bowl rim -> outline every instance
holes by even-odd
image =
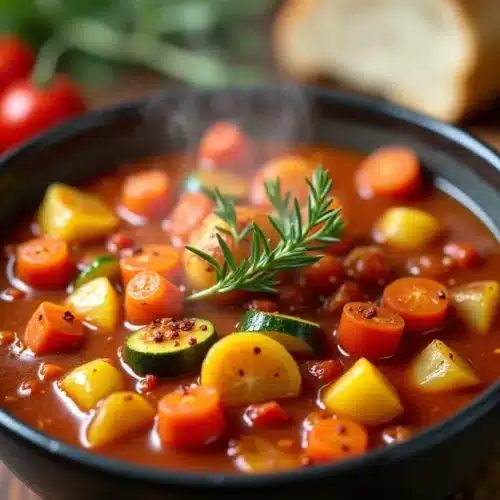
[[[451,417],[430,426],[408,441],[399,445],[377,449],[366,454],[337,463],[275,473],[248,475],[237,473],[198,472],[141,465],[122,460],[109,458],[55,439],[24,423],[0,407],[0,427],[31,445],[56,457],[86,467],[127,479],[156,484],[193,488],[217,487],[232,488],[256,488],[277,486],[287,483],[320,480],[326,473],[330,478],[367,467],[386,466],[406,458],[424,453],[427,449],[451,438],[498,406],[500,398],[500,380],[484,391],[469,404]],[[323,100],[364,111],[374,112],[426,130],[451,141],[479,157],[500,173],[500,155],[482,141],[471,134],[453,125],[376,98],[342,90],[330,90],[309,86],[298,86],[310,98]],[[0,157],[0,170],[8,168],[11,161],[20,156],[32,154],[41,149],[120,118],[126,113],[139,111],[156,97],[176,98],[184,94],[186,89],[157,92],[149,96],[90,112],[39,135]],[[223,92],[255,94],[261,92],[282,91],[287,85],[271,85],[213,89],[187,90],[200,95],[211,95]]]

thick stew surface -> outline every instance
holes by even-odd
[[[500,329],[499,308],[500,252],[497,240],[470,211],[423,179],[417,155],[400,144],[368,155],[320,147],[266,149],[265,153],[235,126],[218,123],[206,132],[195,155],[168,155],[129,165],[77,188],[56,184],[50,186],[38,212],[5,241],[0,302],[0,405],[18,418],[49,435],[107,456],[156,467],[211,471],[270,472],[342,460],[377,447],[394,446],[464,407],[500,375]],[[317,224],[304,232],[308,220]],[[291,192],[287,207],[283,193]],[[294,198],[301,217],[294,213]]]

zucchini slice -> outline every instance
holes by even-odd
[[[98,277],[106,277],[111,280],[113,280],[119,276],[120,272],[120,268],[118,260],[113,256],[108,255],[97,257],[80,273],[75,282],[75,289],[80,287]]]
[[[184,183],[185,190],[189,192],[198,192],[207,189],[211,189],[218,188],[221,194],[239,200],[247,198],[249,193],[249,184],[246,180],[235,174],[228,172],[227,170],[197,169],[191,173]]]
[[[270,313],[258,311],[247,311],[244,316],[237,331],[244,332],[257,332],[268,336],[278,341],[292,353],[301,353],[308,354],[310,353],[321,354],[323,349],[322,332],[320,325],[300,318],[274,313]]]
[[[125,342],[124,357],[126,363],[139,375],[149,374],[164,377],[174,377],[196,372],[200,367],[209,349],[218,340],[213,324],[206,320],[195,318],[185,318],[181,320],[177,320],[170,318],[162,318],[154,321],[147,326],[127,337]]]

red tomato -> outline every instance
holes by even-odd
[[[304,269],[303,273],[306,287],[321,293],[330,293],[337,288],[342,282],[344,274],[342,262],[339,258],[332,255],[326,255],[320,259],[320,260]]]
[[[262,404],[251,405],[245,410],[244,419],[251,427],[271,427],[283,425],[289,421],[289,418],[286,412],[278,402],[274,401],[270,401]]]
[[[34,64],[34,56],[30,47],[16,37],[12,36],[5,36],[0,38],[0,95],[4,92],[6,88],[16,81],[24,78],[28,76]]]
[[[475,266],[479,262],[480,258],[479,254],[475,248],[471,244],[464,242],[450,242],[444,246],[443,251],[446,256],[449,256],[456,265],[461,268],[467,269]]]
[[[343,371],[343,367],[339,360],[329,359],[326,360],[316,361],[307,361],[299,367],[302,375],[303,381],[306,385],[317,389],[339,378]]]
[[[84,99],[79,90],[71,80],[63,75],[56,75],[48,87],[38,88],[31,82],[27,80],[21,80],[10,86],[0,98],[0,150],[6,150],[66,120],[85,112],[86,108]]]

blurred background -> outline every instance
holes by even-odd
[[[500,89],[500,0],[0,0],[0,151],[5,151],[40,131],[91,108],[104,106],[173,86],[227,86],[289,81],[332,87],[340,87],[381,97],[444,120],[472,126],[495,126],[499,113],[498,96]],[[496,142],[496,131],[486,128],[482,133]]]
[[[304,83],[371,94],[470,129],[500,149],[500,0],[0,0],[0,155],[44,130],[93,108],[106,106],[176,86],[211,87],[289,82]],[[0,463],[0,500],[25,500],[37,498],[10,476]]]

